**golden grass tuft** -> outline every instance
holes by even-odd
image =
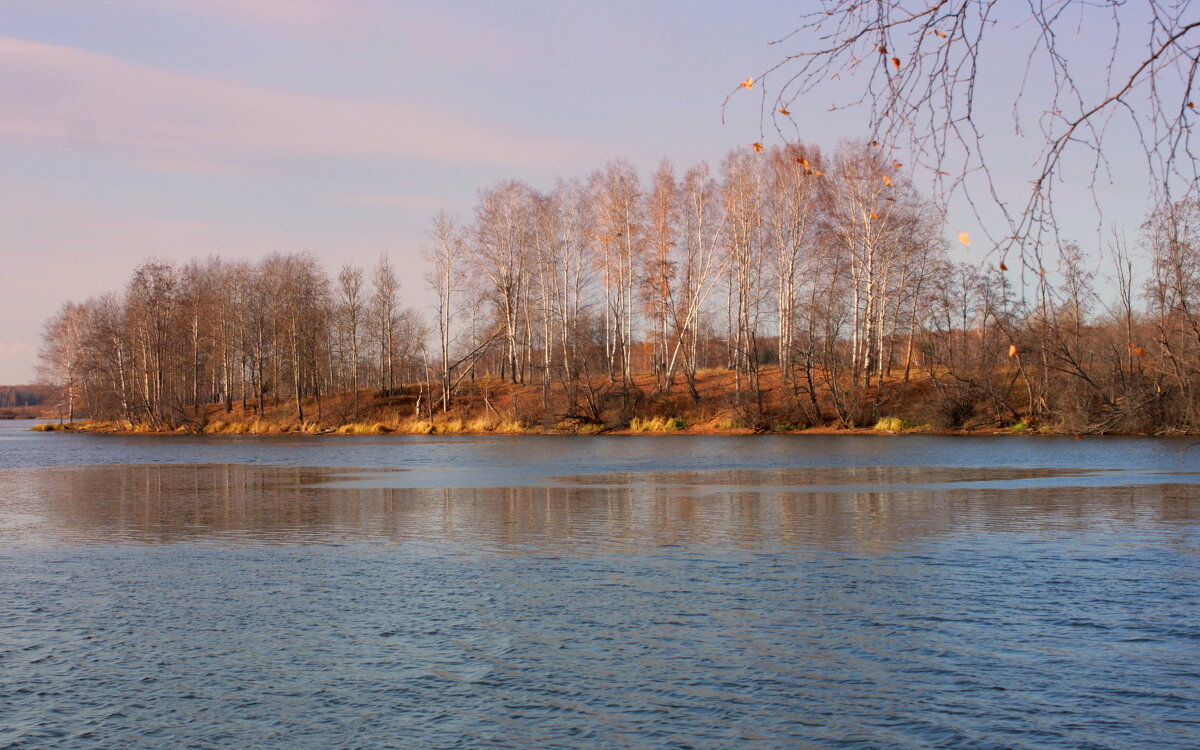
[[[386,434],[394,430],[382,423],[348,423],[341,426],[335,430],[335,434],[365,436]]]
[[[902,418],[898,417],[883,417],[876,422],[872,429],[876,431],[891,432],[899,432],[911,428],[911,424]]]
[[[525,431],[525,426],[520,420],[499,420],[493,427],[492,432],[501,433],[520,433]]]
[[[668,418],[664,417],[641,418],[635,417],[630,422],[629,427],[630,431],[637,432],[668,432],[681,430],[685,428],[685,422],[681,418],[675,417]]]
[[[427,435],[436,433],[436,426],[432,421],[428,420],[419,419],[417,420],[412,420],[400,424],[399,431],[409,434],[418,435]]]
[[[466,431],[472,433],[483,433],[493,431],[496,424],[494,419],[485,416],[476,418],[467,423],[466,427]]]

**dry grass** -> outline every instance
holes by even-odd
[[[82,432],[111,432],[122,431],[147,432],[151,430],[141,425],[131,425],[127,423],[95,420],[84,420],[71,423],[50,422],[37,425],[29,429],[34,431],[49,432],[65,431]]]
[[[872,429],[876,431],[889,432],[899,432],[913,428],[912,424],[900,417],[883,417],[876,422]]]
[[[655,417],[644,419],[635,417],[630,421],[629,426],[630,431],[635,432],[667,432],[678,431],[684,429],[686,425],[683,419],[676,417],[667,418],[665,417]]]

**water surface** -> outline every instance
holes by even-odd
[[[1200,458],[1186,440],[794,436],[545,438],[150,438],[32,433],[0,424],[0,748],[330,747],[1192,747],[1200,745],[1200,558]]]

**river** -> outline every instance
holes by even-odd
[[[780,436],[210,437],[33,433],[28,422],[0,422],[0,748],[398,748],[1197,747],[1200,738],[1200,447],[1191,439],[893,436]]]

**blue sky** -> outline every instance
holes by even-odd
[[[424,304],[418,263],[430,217],[441,207],[467,217],[478,189],[500,179],[518,178],[548,189],[557,176],[583,175],[616,157],[629,158],[645,175],[665,156],[680,166],[719,157],[760,137],[757,100],[747,96],[721,118],[721,101],[738,82],[777,61],[780,49],[766,43],[794,27],[802,2],[512,2],[335,0],[4,0],[0,24],[0,363],[0,384],[31,380],[42,321],[64,302],[122,288],[133,266],[148,256],[185,259],[210,254],[254,259],[272,251],[313,251],[333,270],[344,261],[370,265],[385,251],[405,270],[408,304]],[[804,139],[829,148],[866,126],[862,113],[829,114],[821,100],[795,110]],[[948,232],[976,229],[960,208]]]

